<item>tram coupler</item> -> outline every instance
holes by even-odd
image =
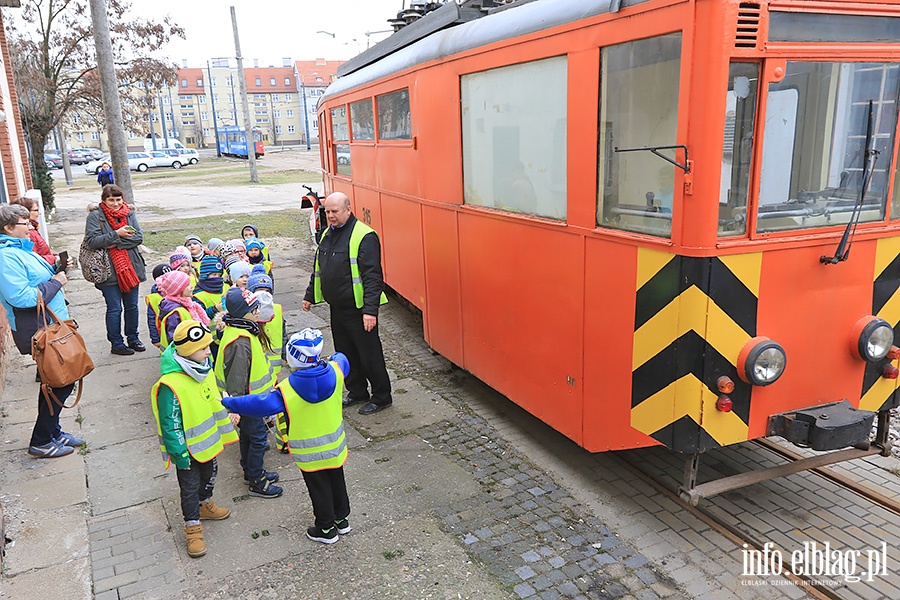
[[[857,446],[868,441],[876,412],[854,408],[847,399],[841,401],[770,416],[766,436],[781,436],[796,445],[818,451],[826,451]]]

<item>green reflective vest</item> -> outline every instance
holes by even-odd
[[[189,311],[183,307],[179,307],[172,311],[171,311],[160,319],[158,319],[158,327],[160,336],[160,340],[163,347],[164,348],[168,346],[171,340],[168,340],[166,327],[168,320],[173,314],[179,314],[182,323],[187,320],[192,320],[193,318]]]
[[[199,301],[203,305],[205,309],[209,309],[210,307],[219,305],[222,299],[230,287],[227,283],[223,285],[223,292],[218,294],[203,290],[197,291],[193,294],[193,298]]]
[[[163,441],[158,404],[158,393],[161,385],[165,385],[171,389],[181,408],[183,427],[188,450],[193,458],[199,462],[208,462],[223,451],[225,445],[238,441],[238,436],[228,416],[228,412],[220,402],[221,396],[215,384],[215,378],[211,372],[200,384],[184,372],[172,372],[162,376],[151,390],[151,404],[156,421],[161,453],[168,467],[170,458]]]
[[[359,249],[363,237],[369,233],[377,233],[369,226],[357,220],[354,224],[349,243],[349,257],[353,291],[356,308],[360,310],[363,306],[364,288],[360,274],[358,263]],[[313,278],[314,290],[314,303],[321,303],[324,299],[321,290],[321,284],[319,262],[317,249],[316,253]],[[384,304],[388,301],[384,292],[382,290],[379,304]],[[324,230],[320,239],[320,245],[330,230],[330,226]]]
[[[265,353],[270,362],[276,376],[281,373],[282,365],[282,354],[284,333],[283,329],[284,325],[282,304],[274,303],[274,317],[269,321],[264,323],[260,323],[261,328],[264,330],[270,341],[272,346],[271,351]]]
[[[228,345],[240,337],[245,337],[249,339],[251,347],[251,360],[249,382],[249,389],[243,393],[254,394],[259,394],[269,391],[277,382],[273,368],[264,351],[261,343],[256,336],[245,330],[232,327],[226,327],[221,338],[218,354],[215,360],[214,370],[216,383],[220,391],[224,392],[226,388],[226,379],[224,371],[225,351]]]
[[[285,380],[277,386],[283,397],[289,418],[288,439],[289,450],[297,466],[303,471],[308,472],[341,467],[347,459],[348,450],[342,416],[343,375],[337,363],[329,362],[329,366],[334,370],[337,378],[335,389],[330,397],[318,403],[309,403],[302,399],[290,385],[289,380]]]

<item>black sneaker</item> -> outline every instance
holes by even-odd
[[[342,399],[342,406],[347,407],[355,404],[361,402],[365,402],[363,403],[369,402],[369,398],[355,398],[349,395]]]
[[[147,350],[143,343],[139,340],[128,343],[128,347],[137,352],[143,352]]]
[[[132,349],[126,346],[112,346],[111,353],[116,355],[127,356],[135,354],[135,350]]]
[[[307,528],[307,537],[312,540],[322,543],[329,544],[335,543],[339,540],[338,531],[336,526],[323,530],[316,526]]]
[[[264,475],[265,479],[271,483],[275,483],[279,481],[280,477],[277,472],[272,472],[264,471]],[[244,478],[244,482],[248,484],[250,483],[248,476],[245,473]]]
[[[250,484],[249,489],[249,495],[252,496],[264,498],[276,498],[281,496],[283,492],[283,488],[279,486],[271,484],[269,480],[262,478],[261,480]]]
[[[339,520],[334,523],[336,529],[339,534],[344,535],[349,533],[352,529],[347,518]]]

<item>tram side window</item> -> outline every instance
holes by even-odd
[[[494,208],[555,219],[565,220],[567,215],[566,174],[567,57],[556,57],[465,75],[461,79],[464,200],[466,204]]]
[[[718,231],[720,236],[742,235],[746,233],[746,210],[749,191],[751,161],[753,149],[755,119],[758,95],[759,65],[750,63],[734,63],[730,65],[726,99],[725,125],[719,200],[719,220]]]
[[[766,232],[843,225],[850,221],[864,187],[863,169],[870,108],[872,119],[871,149],[877,152],[874,167],[867,178],[865,196],[859,211],[859,222],[878,221],[884,219],[897,120],[897,101],[900,88],[900,65],[884,63],[787,62],[784,80],[769,85],[766,111],[758,211],[757,231]]]
[[[667,35],[606,47],[601,50],[600,104],[597,223],[601,226],[665,237],[671,237],[675,167],[646,150],[620,152],[624,150],[676,144],[681,48],[681,33]],[[659,150],[663,154],[674,156],[674,150]]]
[[[412,140],[410,104],[408,88],[382,95],[376,97],[378,112],[379,140]]]
[[[356,102],[350,104],[350,108],[353,140],[375,140],[373,108],[372,107],[372,99],[369,98],[364,100]]]
[[[335,142],[349,142],[349,132],[346,106],[341,106],[331,110],[331,118],[332,132],[331,139]],[[350,147],[348,143],[334,143],[334,150],[335,153],[334,162],[338,174],[349,176],[351,175],[350,152]]]

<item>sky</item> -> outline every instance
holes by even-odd
[[[236,56],[229,6],[235,6],[241,48],[245,67],[253,67],[253,59],[259,59],[259,67],[282,66],[282,58],[288,57],[295,61],[319,58],[346,60],[388,36],[391,28],[386,19],[395,17],[397,12],[409,4],[408,0],[144,0],[133,0],[131,15],[156,20],[168,16],[185,30],[185,39],[175,38],[156,57],[167,58],[181,67],[183,59],[187,59],[187,67],[204,67],[208,58]]]

